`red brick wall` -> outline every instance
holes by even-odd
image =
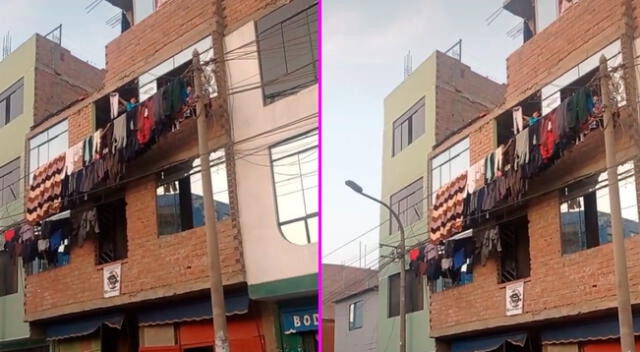
[[[73,146],[80,142],[90,134],[93,133],[93,104],[88,104],[83,107],[69,116],[68,119],[69,143],[69,147]]]
[[[507,101],[522,99],[563,74],[578,63],[592,55],[621,36],[624,30],[623,23],[623,13],[625,0],[581,0],[566,11],[561,17],[531,39],[507,58]]]
[[[488,121],[481,125],[469,135],[470,149],[470,164],[472,165],[482,159],[496,148],[494,141],[494,127],[495,125],[493,121]]]
[[[99,88],[104,77],[104,71],[93,66],[72,55],[70,51],[43,37],[37,35],[36,46],[35,92],[34,99],[34,125],[39,124],[46,118],[83,96],[87,96]]]
[[[189,292],[195,288],[208,284],[208,264],[205,232],[203,227],[159,238],[157,234],[155,199],[155,177],[151,176],[126,186],[128,241],[128,255],[122,266],[122,286],[121,296],[108,300],[103,298],[102,287],[102,269],[95,264],[95,242],[91,240],[86,242],[82,248],[72,247],[70,263],[65,266],[27,277],[25,293],[25,312],[28,320],[34,319],[51,314],[75,312],[97,308],[103,305],[111,306],[139,300],[155,295],[161,297],[177,292]],[[225,284],[236,283],[243,279],[243,269],[240,239],[231,221],[219,222],[218,229],[223,277]]]

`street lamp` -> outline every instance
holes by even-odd
[[[406,276],[405,273],[405,253],[406,249],[405,238],[405,230],[399,216],[389,205],[382,201],[363,192],[363,188],[355,182],[351,180],[348,180],[344,183],[355,192],[385,207],[392,215],[398,224],[400,229],[400,242],[399,246],[400,256],[400,288],[399,292],[400,306],[399,310],[400,328],[400,347],[399,352],[406,352],[406,318],[405,295]]]

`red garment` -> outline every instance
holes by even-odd
[[[9,229],[4,232],[5,241],[8,242],[9,242],[14,238],[15,234],[15,229]]]
[[[419,255],[419,251],[420,252],[418,248],[416,248],[409,251],[409,257],[411,261],[413,261],[417,259]]]
[[[556,134],[557,122],[555,110],[542,119],[541,124],[542,122],[541,132],[540,149],[541,155],[546,162],[553,154],[556,141]]]
[[[138,142],[142,145],[148,142],[150,138],[154,120],[153,115],[153,107],[150,100],[148,100],[142,104],[138,107],[137,118],[137,136]]]

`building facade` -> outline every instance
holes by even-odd
[[[346,351],[363,352],[375,350],[377,342],[377,335],[378,303],[377,286],[376,285],[339,299],[335,301],[335,351],[341,352]]]
[[[106,75],[99,90],[31,129],[28,144],[40,136],[65,128],[67,136],[62,153],[35,170],[27,204],[28,221],[34,225],[37,240],[49,239],[48,254],[56,243],[55,258],[32,259],[26,280],[25,318],[40,329],[56,351],[176,351],[213,348],[214,339],[202,191],[195,113],[206,119],[219,243],[219,251],[231,350],[272,351],[317,351],[317,63],[317,4],[312,2],[226,1],[224,7],[217,1],[112,1],[108,2],[122,10],[123,33],[106,45]],[[195,97],[193,53],[197,49],[204,79],[203,95]],[[52,201],[41,175],[58,174],[60,205]],[[292,57],[276,53],[291,44],[299,53]],[[204,99],[205,111],[197,111],[195,99]]]
[[[96,89],[102,80],[103,72],[72,55],[68,50],[36,33],[0,62],[0,138],[3,142],[3,147],[0,153],[0,176],[2,180],[2,187],[0,204],[3,210],[0,227],[6,230],[17,227],[24,220],[24,185],[30,169],[29,158],[24,147],[26,135],[32,125],[41,123],[53,113],[83,96]],[[5,242],[5,233],[0,250],[0,350],[16,350],[34,348],[46,345],[39,332],[30,328],[29,324],[24,321],[24,273],[21,260]]]
[[[639,229],[637,159],[639,153],[636,97],[638,84],[636,64],[639,13],[636,1],[626,0],[604,2],[591,0],[569,2],[513,0],[505,3],[505,9],[522,18],[530,30],[523,45],[507,58],[508,79],[505,102],[485,116],[459,131],[431,152],[428,173],[433,175],[433,161],[463,140],[469,140],[469,169],[460,169],[454,177],[472,188],[460,189],[458,199],[464,202],[464,211],[454,218],[462,225],[451,231],[445,230],[452,221],[443,221],[440,229],[430,228],[432,243],[449,246],[454,257],[467,241],[492,244],[475,251],[460,250],[464,270],[456,265],[447,272],[430,277],[430,332],[440,351],[620,351],[611,233],[611,220],[603,138],[603,128],[614,128],[617,166],[630,287],[635,320],[637,316],[639,270],[636,266]],[[599,61],[604,55],[611,80],[612,99],[603,102]],[[615,123],[609,127],[602,124],[603,105],[614,114]],[[434,220],[442,211],[442,202],[437,199],[427,214]],[[456,187],[449,183],[431,190],[442,197]],[[493,194],[491,202],[482,204],[476,202],[480,195]],[[493,192],[501,184],[505,191]],[[438,263],[440,256],[435,254],[433,263]],[[589,14],[589,23],[580,20]],[[442,258],[450,258],[445,249]],[[514,144],[515,155],[509,154]]]
[[[423,201],[428,195],[426,191],[430,182],[424,174],[425,156],[431,149],[460,127],[470,122],[480,114],[491,109],[502,101],[504,87],[472,71],[468,66],[449,56],[437,51],[419,66],[397,87],[384,100],[384,121],[381,199],[387,202],[399,213],[407,234],[407,245],[410,246],[425,239],[426,235],[421,229],[425,228]],[[398,350],[399,332],[398,326],[399,304],[399,265],[388,261],[399,241],[399,228],[395,221],[389,223],[389,212],[381,208],[380,219],[384,223],[380,230],[381,255],[379,276],[378,339],[378,349],[391,351]],[[407,293],[407,351],[432,351],[435,345],[424,333],[428,328],[428,295],[421,282],[415,282],[415,290]],[[462,155],[466,148],[462,147],[454,156]],[[448,175],[443,172],[442,178],[434,182],[443,182]],[[415,276],[407,275],[408,280]]]

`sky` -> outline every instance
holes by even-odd
[[[105,62],[105,45],[120,34],[120,25],[112,28],[104,22],[121,11],[104,0],[94,9],[89,14],[85,8],[93,2],[93,0],[25,0],[21,1],[11,0],[0,0],[0,39],[10,33],[13,51],[36,32],[44,35],[62,23],[62,45],[69,50],[76,56],[100,68],[104,68]]]
[[[370,267],[377,262],[378,230],[373,231],[332,254],[335,249],[380,224],[379,209],[373,202],[355,194],[343,184],[346,179],[356,180],[370,195],[379,196],[381,192],[381,174],[383,115],[383,98],[403,80],[404,56],[411,50],[414,69],[435,50],[444,51],[462,38],[462,61],[478,73],[502,83],[506,81],[506,57],[522,44],[522,36],[512,39],[506,34],[522,20],[505,11],[489,26],[485,20],[500,7],[504,0],[413,0],[393,1],[371,0],[324,0],[322,17],[323,101],[322,130],[323,166],[322,261],[357,266],[363,261]],[[360,245],[371,253],[361,260],[359,254]]]

